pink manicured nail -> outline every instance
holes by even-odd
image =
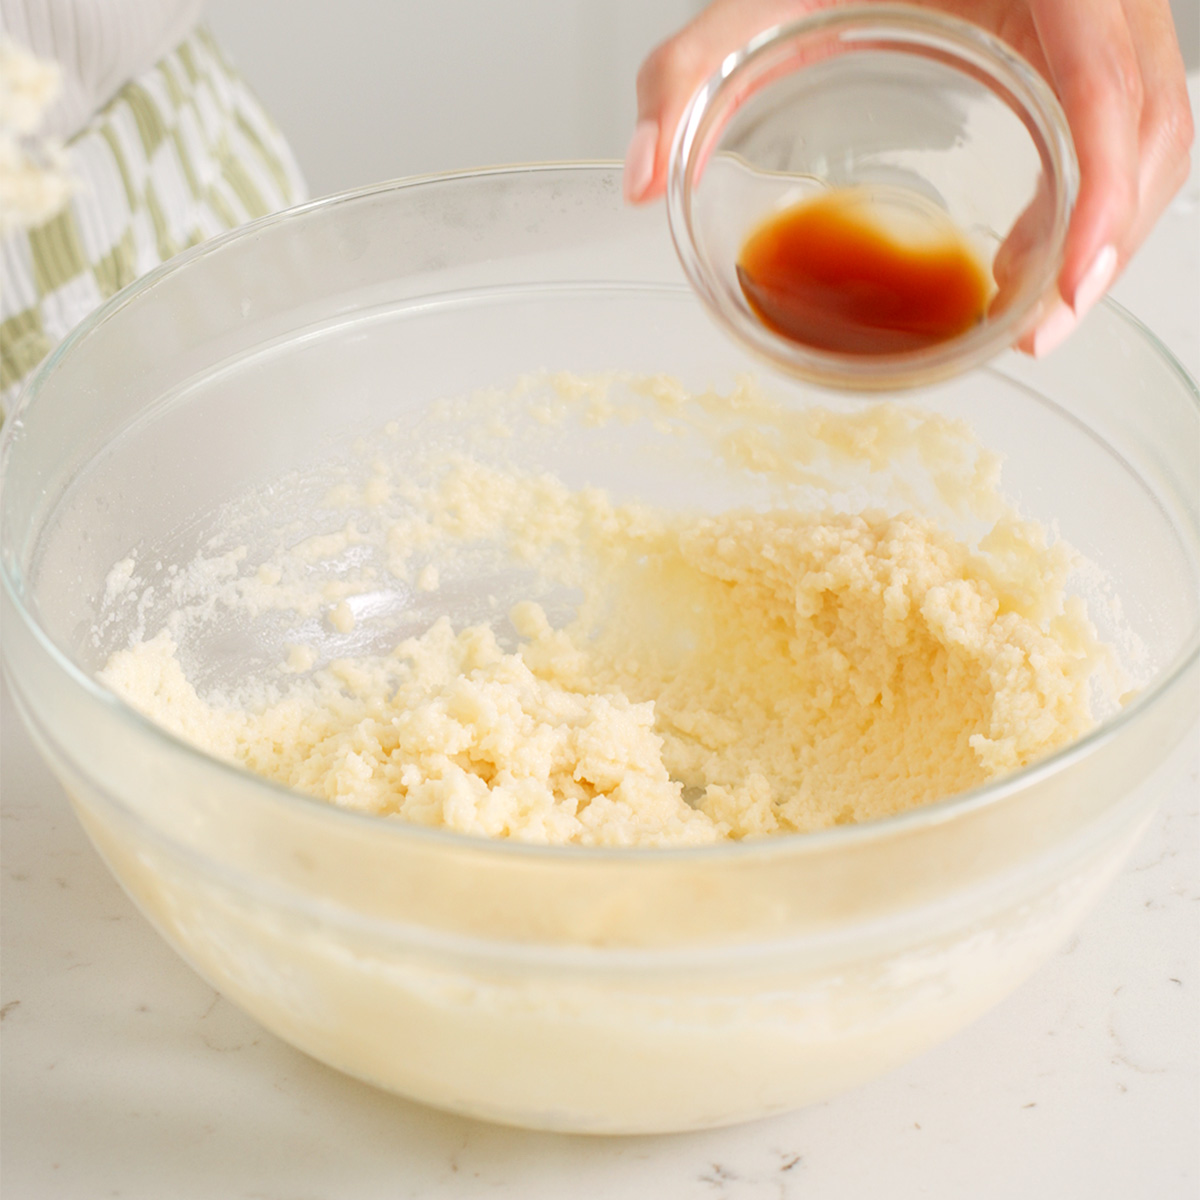
[[[623,191],[626,202],[635,203],[642,199],[650,185],[653,177],[658,137],[657,122],[646,119],[637,123],[627,151],[623,179]]]
[[[1046,356],[1063,342],[1077,326],[1078,319],[1074,311],[1062,301],[1057,301],[1049,313],[1041,322],[1033,335],[1032,352],[1034,357],[1039,358]]]
[[[1060,299],[1040,323],[1032,337],[1032,353],[1034,357],[1044,357],[1065,341],[1085,315],[1103,295],[1114,277],[1117,265],[1117,251],[1110,243],[1101,249],[1076,288],[1074,306],[1069,306]]]
[[[1117,253],[1115,247],[1110,244],[1104,246],[1098,253],[1082,279],[1076,288],[1073,307],[1076,318],[1081,319],[1106,291],[1114,276],[1117,264]]]

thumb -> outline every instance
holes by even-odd
[[[725,57],[766,29],[823,6],[831,0],[718,0],[686,26],[654,50],[643,63],[637,77],[638,120],[626,156],[623,188],[627,202],[643,203],[661,196],[665,189],[668,158],[675,133],[691,95],[719,68]]]

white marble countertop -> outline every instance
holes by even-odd
[[[1200,1193],[1200,785],[1197,768],[1170,794],[1124,870],[1072,941],[1012,997],[952,1040],[871,1085],[802,1112],[728,1130],[667,1137],[599,1139],[526,1133],[441,1114],[373,1090],[320,1065],[263,1031],[193,974],[137,913],[88,844],[58,785],[38,760],[5,695],[0,719],[3,986],[0,990],[0,1182],[5,1200],[219,1200],[378,1200],[497,1197],[543,1200],[597,1197],[735,1200],[926,1198],[933,1200],[1182,1200]],[[1199,376],[1200,372],[1200,172],[1190,182],[1114,292]]]

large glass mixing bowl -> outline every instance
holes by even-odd
[[[616,165],[559,165],[479,172],[375,187],[266,219],[185,255],[114,299],[49,359],[3,431],[1,544],[4,664],[21,713],[104,859],[159,932],[214,986],[280,1036],[327,1063],[396,1092],[463,1113],[531,1127],[605,1132],[677,1130],[733,1122],[805,1104],[865,1080],[945,1038],[1012,990],[1068,935],[1137,839],[1161,791],[1185,765],[1181,741],[1197,717],[1200,616],[1200,413],[1195,386],[1150,334],[1113,305],[1102,305],[1063,349],[1043,362],[1012,356],[912,398],[931,410],[964,417],[1005,460],[1005,490],[1096,564],[1143,651],[1144,687],[1086,738],[1001,781],[895,818],[808,835],[678,850],[554,848],[478,840],[348,812],[266,783],[169,737],[100,686],[93,674],[128,636],[137,612],[106,624],[104,603],[135,554],[149,612],[237,496],[262,497],[263,520],[318,533],[319,495],[304,481],[390,421],[403,438],[439,398],[506,383],[529,370],[672,372],[693,388],[725,385],[753,364],[713,328],[679,271],[661,212],[623,208]],[[549,466],[573,486],[592,484],[661,504],[711,502],[698,461],[658,451],[646,429],[613,423],[555,446]],[[202,650],[217,681],[252,672],[284,648],[262,643],[276,626],[219,628]],[[414,593],[397,590],[359,630],[413,619]],[[460,618],[474,604],[470,580],[421,600]],[[863,404],[780,380],[769,385],[791,404]],[[552,444],[530,440],[530,464]]]

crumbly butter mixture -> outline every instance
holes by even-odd
[[[113,654],[100,678],[178,736],[252,771],[340,806],[472,834],[550,843],[663,846],[812,830],[886,816],[945,797],[1016,769],[1078,736],[1092,724],[1088,684],[1103,656],[1082,600],[1065,592],[1072,555],[1038,526],[1003,511],[973,548],[915,513],[743,509],[703,516],[613,501],[606,493],[461,457],[424,488],[407,487],[408,512],[384,530],[397,575],[412,547],[493,538],[513,560],[533,564],[583,594],[575,619],[556,629],[538,602],[524,601],[507,614],[518,639],[503,645],[491,624],[455,628],[445,616],[386,655],[332,661],[257,703],[201,696],[184,673],[171,629]],[[305,672],[315,661],[309,649],[291,647],[287,669]],[[342,599],[326,615],[343,633],[355,618]],[[428,563],[415,576],[417,590],[437,591],[438,570]],[[895,419],[881,404],[878,421]]]

